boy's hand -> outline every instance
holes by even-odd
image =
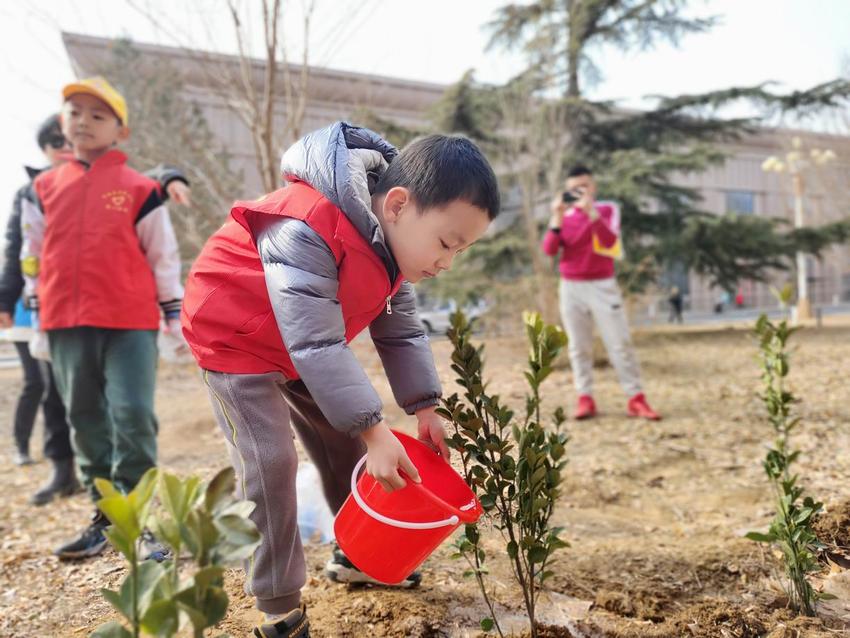
[[[435,448],[446,462],[450,462],[450,450],[445,440],[446,437],[445,420],[436,414],[436,406],[433,406],[416,411],[416,415],[418,420],[418,437],[419,439]]]
[[[176,337],[182,337],[182,329],[181,322],[179,318],[170,318],[165,321],[164,331]]]
[[[399,470],[403,471],[413,482],[420,483],[421,479],[418,471],[409,458],[402,444],[392,433],[383,421],[364,431],[361,435],[367,447],[366,470],[388,493],[405,487],[406,483],[403,477],[399,474]]]
[[[183,335],[181,322],[179,318],[172,318],[166,320],[162,331],[173,341],[173,355],[180,357],[190,355],[190,349]]]
[[[192,207],[191,196],[191,189],[187,184],[179,180],[172,180],[168,185],[166,189],[170,199],[172,199],[175,203],[183,205],[190,208]]]
[[[12,317],[10,313],[6,312],[0,312],[0,328],[11,328],[13,324]]]

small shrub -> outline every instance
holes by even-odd
[[[776,514],[767,533],[752,532],[746,535],[751,540],[773,544],[781,550],[789,583],[787,591],[791,605],[795,610],[809,616],[814,616],[816,601],[830,596],[813,590],[807,575],[820,570],[815,555],[821,547],[812,526],[812,520],[824,507],[809,496],[803,497],[803,488],[798,485],[799,476],[790,470],[801,451],[790,449],[790,433],[799,426],[800,418],[793,414],[793,405],[799,401],[786,387],[785,381],[790,369],[787,342],[796,329],[788,326],[786,319],[775,325],[763,314],[757,321],[755,331],[759,341],[764,391],[761,397],[766,408],[769,421],[776,435],[772,447],[768,450],[763,466],[773,489],[776,505]]]
[[[470,343],[471,329],[462,312],[452,316],[452,326],[448,333],[453,346],[452,368],[458,375],[457,381],[465,390],[462,399],[456,393],[444,400],[439,412],[452,423],[454,431],[448,443],[460,453],[465,479],[476,494],[493,525],[501,533],[514,576],[521,589],[530,624],[531,637],[536,638],[535,607],[540,589],[552,572],[549,568],[553,552],[568,545],[558,536],[562,529],[549,525],[560,492],[561,472],[566,464],[565,451],[569,436],[561,430],[565,419],[563,408],[557,408],[551,418],[553,426],[549,431],[542,424],[540,387],[552,371],[553,362],[568,341],[561,328],[545,324],[538,313],[524,313],[523,319],[530,345],[528,365],[524,375],[529,387],[523,418],[502,404],[498,395],[488,394],[483,378],[483,346],[475,347]],[[486,553],[482,547],[480,527],[476,525],[466,525],[464,533],[457,542],[455,558],[465,558],[470,566],[467,574],[475,577],[491,615],[481,621],[482,630],[494,629],[503,636],[485,580]]]
[[[102,588],[101,593],[122,617],[122,621],[111,621],[100,626],[90,635],[94,638],[136,638],[141,635],[171,637],[185,626],[190,626],[194,637],[203,637],[204,630],[224,619],[229,601],[223,586],[224,568],[250,557],[259,543],[260,535],[249,516],[255,504],[234,498],[234,471],[229,468],[220,472],[205,487],[195,475],[185,479],[154,469],[147,471],[133,491],[126,495],[116,490],[109,481],[98,479],[95,484],[102,497],[96,504],[112,524],[105,533],[112,546],[123,555],[128,564],[128,573],[117,591]],[[152,560],[140,561],[141,532],[148,527],[171,552],[171,559],[160,564]]]

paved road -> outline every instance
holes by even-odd
[[[785,311],[778,309],[769,310],[744,308],[728,310],[722,313],[693,313],[687,312],[683,313],[684,325],[706,325],[716,323],[754,322],[765,311],[771,319],[778,319],[784,317]],[[850,315],[850,304],[838,304],[817,307],[814,311],[821,310],[823,316],[838,315]],[[634,326],[641,326],[662,325],[667,323],[667,316],[666,312],[653,318],[644,317],[635,317],[632,322]]]

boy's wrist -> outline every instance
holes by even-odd
[[[438,407],[436,403],[431,405],[425,406],[415,410],[414,414],[419,418],[427,414],[431,414],[436,412],[437,407]]]
[[[361,436],[367,446],[374,443],[379,440],[387,434],[391,434],[389,428],[383,420],[382,420],[361,432]]]

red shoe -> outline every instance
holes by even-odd
[[[661,420],[662,417],[649,406],[643,393],[635,394],[628,402],[627,407],[628,416],[633,417],[638,417],[654,421]]]
[[[578,399],[577,405],[573,415],[576,420],[582,420],[594,417],[597,413],[595,403],[591,395],[580,395]]]

